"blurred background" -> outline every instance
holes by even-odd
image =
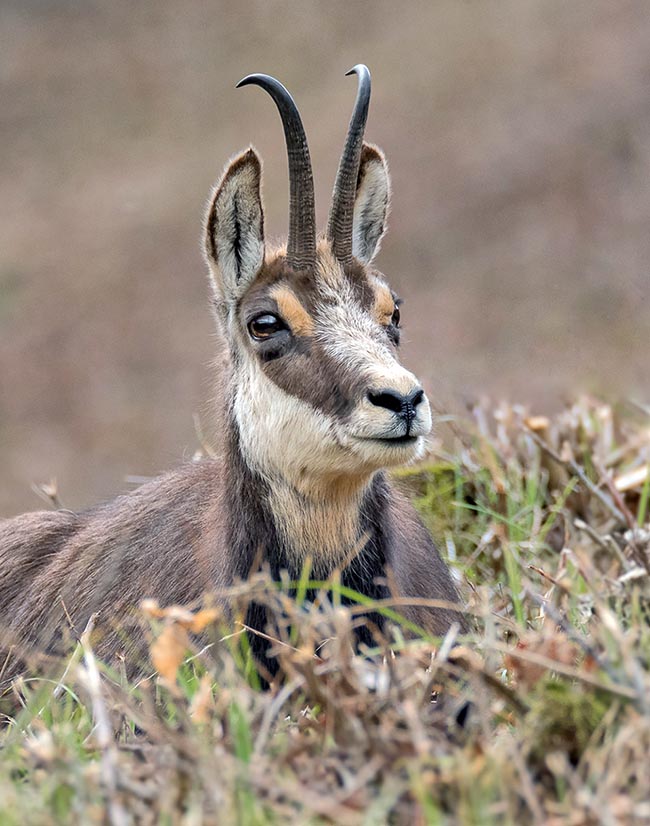
[[[384,147],[391,165],[394,194],[390,229],[377,263],[404,298],[404,359],[422,378],[438,410],[452,409],[482,394],[524,402],[541,414],[584,389],[614,398],[650,399],[650,289],[650,6],[646,0],[475,0],[341,2],[253,0],[110,0],[0,0],[0,517],[41,504],[29,486],[57,477],[62,503],[78,509],[125,489],[127,476],[149,476],[176,464],[196,449],[195,415],[209,433],[216,339],[208,305],[208,287],[199,243],[205,199],[229,156],[253,142],[266,160],[264,182],[268,234],[286,233],[287,174],[281,125],[272,102],[260,89],[234,90],[235,82],[252,70],[273,73],[289,86],[302,111],[314,161],[319,218],[322,226],[356,88],[346,69],[366,61],[374,76],[367,138]]]

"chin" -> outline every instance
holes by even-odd
[[[424,457],[425,451],[425,440],[423,436],[418,436],[408,441],[403,441],[396,439],[374,439],[353,437],[348,441],[351,452],[364,464],[373,470],[403,466],[413,463]]]

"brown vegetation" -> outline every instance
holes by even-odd
[[[475,408],[471,422],[455,422],[455,442],[448,451],[440,445],[435,465],[403,477],[461,574],[479,630],[461,637],[453,627],[442,641],[421,634],[406,642],[399,621],[362,657],[351,655],[352,630],[367,606],[338,606],[336,581],[322,585],[322,598],[307,604],[302,598],[309,581],[272,587],[263,577],[230,591],[243,616],[248,599],[263,600],[277,617],[276,633],[267,641],[281,661],[284,675],[269,691],[260,691],[240,619],[227,626],[216,611],[143,604],[152,660],[159,673],[137,683],[95,661],[91,621],[70,660],[57,664],[53,683],[36,678],[14,684],[13,711],[2,736],[3,758],[0,770],[0,815],[6,824],[68,822],[127,824],[169,823],[422,824],[492,823],[579,826],[644,823],[650,811],[646,769],[650,752],[649,511],[650,495],[648,410],[618,410],[585,399],[551,420],[527,417],[521,408]],[[210,649],[196,647],[189,635],[208,627],[215,637]],[[388,604],[376,606],[394,617]]]

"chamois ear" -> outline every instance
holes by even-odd
[[[250,148],[230,162],[211,199],[206,222],[205,247],[213,282],[218,299],[227,303],[235,302],[241,297],[261,269],[264,259],[264,221],[261,197],[261,161],[256,152]]]
[[[361,156],[353,214],[353,242],[352,247],[353,255],[364,264],[369,263],[379,251],[380,243],[386,227],[386,221],[389,209],[390,183],[387,162],[381,150],[374,146],[364,143]]]

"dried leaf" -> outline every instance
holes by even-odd
[[[621,474],[614,479],[614,487],[620,492],[625,492],[639,487],[644,484],[648,477],[650,470],[650,465],[647,464],[638,468]]]
[[[217,620],[221,617],[222,613],[219,608],[209,608],[207,609],[203,609],[196,613],[187,627],[194,633],[200,633],[209,625]]]
[[[550,420],[545,416],[539,415],[528,416],[524,421],[525,425],[531,430],[535,432],[542,432],[547,431],[550,426]]]
[[[189,645],[189,640],[187,630],[179,624],[171,623],[165,627],[160,635],[151,646],[151,656],[152,664],[161,676],[172,686],[175,682],[178,669],[182,663]]]
[[[562,635],[557,634],[552,637],[532,638],[521,640],[516,644],[515,649],[520,652],[528,651],[555,663],[566,665],[574,664],[577,654],[576,647]],[[547,666],[540,664],[512,654],[506,654],[504,658],[506,666],[519,686],[528,689],[532,688],[544,675],[548,670]]]
[[[172,605],[162,609],[155,599],[146,599],[141,602],[141,609],[147,616],[157,619],[165,619],[195,633],[199,633],[216,620],[223,614],[219,608],[207,608],[194,613],[185,607],[177,605]]]

